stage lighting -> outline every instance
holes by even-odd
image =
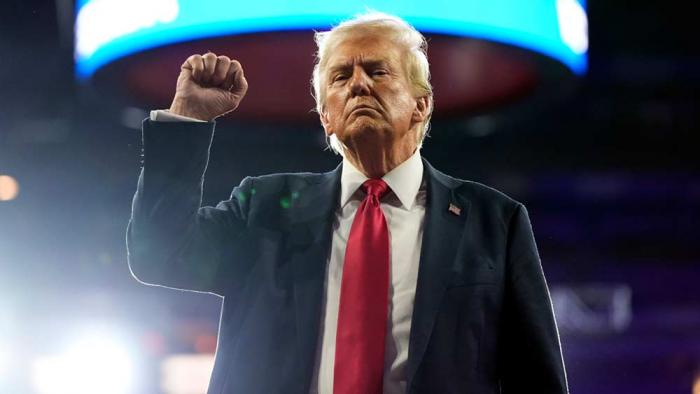
[[[16,179],[10,176],[6,175],[0,175],[0,201],[8,201],[16,198],[19,192],[19,185]]]
[[[584,55],[588,49],[588,21],[585,9],[577,0],[557,0],[556,4],[557,14],[559,22],[560,34],[562,41],[566,45],[577,55]]]
[[[134,367],[129,353],[126,346],[118,341],[109,337],[99,336],[92,336],[77,341],[60,354],[36,359],[33,370],[33,385],[38,394],[91,394],[95,393],[108,394],[124,394],[129,393],[133,390]]]
[[[83,1],[79,12],[76,17],[75,32],[81,38],[76,41],[76,58],[86,58],[91,56],[103,46],[121,37],[136,33],[142,30],[156,27],[174,22],[179,13],[179,5],[177,0],[152,0],[144,3],[138,0],[121,0],[117,1],[111,0],[103,1]]]
[[[586,51],[588,31],[584,0],[531,1],[525,0],[463,1],[458,0],[431,2],[412,0],[397,1],[369,0],[358,2],[299,0],[270,0],[262,2],[248,2],[244,8],[227,0],[210,0],[205,3],[197,0],[155,0],[144,2],[137,0],[80,0],[76,4],[75,43],[76,74],[82,80],[89,78],[100,68],[122,57],[158,47],[205,38],[267,32],[298,30],[324,30],[355,14],[371,9],[401,16],[422,32],[483,39],[529,49],[561,61],[577,74],[583,74],[587,67]]]
[[[214,364],[214,354],[181,354],[170,356],[163,360],[161,367],[162,376],[161,383],[161,388],[164,394],[181,394],[202,393],[206,391],[213,368]]]

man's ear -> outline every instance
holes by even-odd
[[[325,131],[325,135],[328,136],[332,135],[333,133],[327,114],[325,110],[322,110],[319,114],[320,120],[323,127]]]
[[[430,110],[429,105],[429,96],[424,96],[416,98],[416,106],[413,112],[412,117],[412,121],[416,123],[421,123],[426,120]]]

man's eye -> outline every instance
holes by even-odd
[[[338,74],[333,78],[333,82],[340,81],[347,79],[347,76],[343,74]]]
[[[388,74],[389,73],[385,70],[384,70],[378,69],[380,70],[374,70],[372,73],[372,75],[377,76],[383,76]]]

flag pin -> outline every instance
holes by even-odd
[[[459,216],[461,213],[461,208],[460,208],[455,205],[451,203],[449,205],[448,211],[457,216]]]

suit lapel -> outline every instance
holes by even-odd
[[[302,385],[299,392],[308,392],[318,338],[321,309],[323,297],[324,277],[331,241],[333,212],[339,203],[341,164],[337,168],[314,179],[306,188],[298,191],[298,197],[290,212],[291,225],[289,239],[294,289],[294,303],[296,319],[297,341],[299,360],[299,377]],[[291,387],[289,392],[295,392]]]
[[[298,199],[291,210],[290,247],[293,251],[291,261],[294,278],[294,304],[295,310],[301,387],[298,392],[308,393],[316,353],[327,259],[330,251],[334,209],[339,205],[341,164],[336,169],[313,180],[304,190],[300,190]],[[410,336],[407,372],[407,380],[409,388],[425,352],[439,306],[451,274],[451,267],[460,245],[469,211],[470,202],[460,199],[455,190],[461,183],[435,170],[424,158],[424,175],[427,180],[427,204],[423,239]]]
[[[410,336],[407,372],[407,387],[411,387],[412,381],[425,352],[433,327],[438,309],[451,274],[451,268],[460,245],[469,212],[469,201],[462,201],[454,190],[459,186],[460,182],[441,173],[433,168],[424,158],[424,175],[427,179],[427,189],[426,212],[423,239]]]

